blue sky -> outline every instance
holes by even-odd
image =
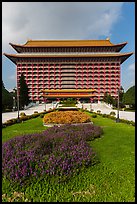
[[[23,44],[29,39],[46,39],[44,40],[53,39],[105,39],[109,37],[111,42],[115,44],[125,42],[125,41],[129,43],[120,51],[124,53],[127,52],[135,52],[135,2],[56,2],[2,2],[2,51],[6,53],[16,53],[16,51],[9,45],[9,41],[16,44]],[[135,85],[135,55],[133,55],[121,65],[121,84],[125,91],[132,86]],[[4,83],[6,88],[10,91],[16,86],[16,67],[10,60],[3,56],[2,59],[2,79]]]

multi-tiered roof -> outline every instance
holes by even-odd
[[[126,53],[119,53],[122,48],[128,43],[124,42],[119,44],[115,44],[111,43],[109,39],[105,39],[107,40],[28,40],[24,45],[14,44],[10,43],[10,44],[17,52],[17,54],[8,54],[5,53],[3,54],[16,64],[20,59],[32,59],[51,58],[69,58],[67,57],[75,58],[79,57],[80,58],[90,58],[94,59],[99,58],[101,59],[110,57],[112,59],[117,57],[119,58],[121,63],[123,63],[127,58],[133,54],[132,52]]]

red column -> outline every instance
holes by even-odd
[[[98,64],[98,99],[100,102],[100,64]]]
[[[55,76],[55,63],[54,65],[54,89],[56,89],[56,85]]]
[[[76,85],[75,87],[77,90],[78,86],[78,76],[77,67],[77,63],[76,65]]]
[[[61,89],[61,64],[59,64],[59,89]]]
[[[89,68],[87,63],[87,89],[89,89]]]
[[[105,66],[105,62],[104,64],[104,94],[106,91],[106,77]]]
[[[48,89],[50,89],[50,64],[48,64]]]
[[[33,67],[34,65],[32,63],[32,101],[34,98],[34,87],[33,74]]]
[[[22,74],[22,62],[20,68]]]
[[[48,88],[45,86],[44,75],[44,66],[45,66],[43,62],[43,84],[42,82],[43,89]]]
[[[111,62],[109,65],[109,94],[111,94]]]
[[[116,82],[116,73],[117,69],[116,71],[117,64],[115,62],[115,97],[117,95],[117,91]]]
[[[28,83],[28,64],[26,64],[26,83]]]
[[[16,71],[16,75],[17,85],[17,89],[19,92],[19,64],[17,64],[17,66],[15,67],[17,67]]]
[[[121,83],[120,79],[121,79],[120,66],[120,62],[118,67],[119,73],[119,77],[118,84],[118,88],[120,88]]]
[[[82,90],[84,87],[84,83],[83,70],[83,64],[81,65],[82,67]]]
[[[39,84],[38,86],[39,78],[39,64],[37,64],[37,100],[39,100]]]
[[[92,78],[93,77],[92,83],[93,87],[92,86],[93,90],[95,88],[94,85],[94,63],[93,66]]]

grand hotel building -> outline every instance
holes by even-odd
[[[43,101],[43,98],[65,98],[69,97],[82,98],[90,98],[91,101],[100,101],[103,97],[105,92],[110,93],[113,97],[117,97],[117,90],[121,87],[120,78],[120,67],[123,62],[133,54],[132,52],[128,53],[120,53],[121,49],[128,43],[124,42],[119,44],[114,44],[110,42],[109,37],[105,40],[29,40],[23,45],[9,43],[17,52],[16,54],[8,54],[4,53],[4,55],[12,61],[16,65],[17,75],[17,88],[19,88],[19,80],[22,73],[24,74],[29,90],[29,95],[32,101]]]

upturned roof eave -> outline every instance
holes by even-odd
[[[84,40],[73,40],[74,41],[68,40],[68,41],[66,40],[65,42],[70,42],[70,44],[64,45],[63,44],[64,41],[55,40],[55,45],[52,43],[52,45],[50,45],[50,43],[53,42],[54,42],[54,41],[50,40],[45,42],[49,42],[49,44],[49,45],[44,45],[44,44],[42,45],[39,44],[39,45],[37,44],[36,46],[35,41],[35,40],[33,41],[28,41],[24,44],[23,45],[19,44],[9,43],[15,50],[15,48],[17,49],[18,47],[23,48],[44,47],[74,47],[72,46],[77,47],[109,47],[124,46],[128,43],[126,42],[125,42],[117,44],[113,44],[109,41],[110,42],[109,45],[106,41],[106,45],[104,44],[105,45],[99,44],[97,44],[96,45],[97,39],[95,43],[95,44],[91,45],[90,41],[94,42],[93,41],[95,40],[85,40],[86,44],[84,44]],[[34,44],[31,44],[30,46],[29,42],[34,42]],[[37,42],[41,42],[41,44],[42,44],[42,41],[36,41]],[[58,43],[58,45],[56,45],[57,41]],[[83,41],[83,44],[80,43]],[[89,41],[89,44],[86,43]],[[102,40],[99,40],[97,41],[101,41]],[[104,41],[103,39],[102,42],[103,41]],[[79,43],[77,42],[79,41]],[[72,42],[74,43],[71,43]]]

